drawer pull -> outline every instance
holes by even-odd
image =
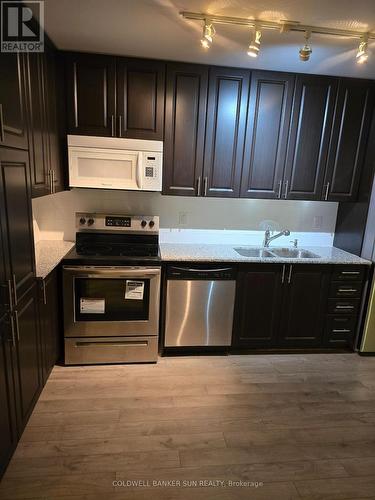
[[[339,290],[338,288],[338,292],[341,292],[354,293],[358,291],[357,289],[344,289],[340,288]]]
[[[352,331],[349,329],[333,329],[332,332],[335,333],[349,333]]]
[[[105,342],[85,341],[77,341],[75,344],[76,347],[100,347],[104,346],[119,347],[147,347],[149,342],[145,341],[109,341]]]
[[[341,274],[346,275],[358,275],[361,273],[358,271],[342,271]]]
[[[337,304],[336,309],[354,309],[354,306],[349,305],[345,306],[342,306],[338,305]]]

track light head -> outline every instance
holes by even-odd
[[[201,44],[204,49],[209,49],[212,43],[214,34],[215,34],[215,30],[212,24],[206,20],[204,22],[203,30],[203,34],[201,40]]]
[[[308,61],[312,52],[312,49],[308,42],[310,38],[311,34],[311,32],[306,32],[305,35],[305,42],[304,46],[300,48],[299,52],[299,56],[300,60],[305,62]]]
[[[367,36],[365,36],[361,38],[361,39],[356,56],[356,60],[358,64],[362,64],[367,62],[368,58],[368,40]]]
[[[260,46],[261,32],[260,30],[256,28],[253,35],[251,39],[250,45],[249,45],[247,54],[251,57],[255,58],[258,57],[260,50]]]

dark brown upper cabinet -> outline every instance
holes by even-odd
[[[282,197],[286,199],[315,200],[321,199],[326,164],[334,111],[337,88],[337,79],[333,78],[310,75],[297,75],[292,111],[292,115]]]
[[[33,284],[35,280],[34,244],[32,220],[29,163],[28,152],[16,149],[0,148],[0,214],[4,252],[9,262],[6,279],[10,281],[12,292],[11,302],[15,305]]]
[[[116,66],[117,76],[117,115],[116,136],[140,139],[159,140],[163,140],[164,112],[164,94],[165,64],[157,61],[151,61],[139,59],[133,59],[117,58]]]
[[[116,61],[115,57],[92,54],[68,53],[66,61],[67,85],[67,93],[68,133],[73,134],[105,136],[115,136],[116,92]]]
[[[324,184],[323,199],[331,201],[356,201],[362,167],[365,156],[367,141],[374,104],[374,91],[375,87],[373,82],[349,79],[341,79],[340,81],[336,105],[329,156]]]
[[[183,64],[169,64],[167,67],[166,88],[165,123],[164,156],[163,173],[163,193],[188,196],[200,195],[202,186],[204,139],[206,116],[208,68],[204,66]]]
[[[33,197],[45,195],[51,193],[51,183],[48,158],[49,151],[48,146],[48,136],[47,123],[45,109],[45,81],[44,77],[45,69],[45,63],[43,54],[39,53],[29,53],[27,56],[27,67],[26,78],[28,93],[28,112],[30,136],[29,145],[29,150],[31,177],[32,193]]]
[[[251,81],[247,125],[243,170],[241,182],[241,197],[262,198],[281,198],[286,151],[295,78],[293,74],[262,71],[254,71],[251,75]]]
[[[1,76],[0,83],[0,145],[24,149],[28,148],[27,118],[25,92],[25,55],[20,53],[8,53],[0,52],[0,59]]]
[[[205,144],[203,183],[202,194],[206,196],[229,197],[238,197],[240,192],[240,184],[242,165],[247,111],[250,71],[239,69],[214,67],[210,69]]]
[[[164,90],[165,66],[163,62],[91,54],[69,53],[66,57],[68,125],[68,133],[74,134],[121,137],[141,139],[159,140],[163,139],[164,117]]]

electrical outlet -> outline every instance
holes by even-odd
[[[323,224],[323,216],[314,216],[313,221],[313,229],[321,229]]]
[[[179,225],[186,225],[187,223],[187,212],[179,212]]]

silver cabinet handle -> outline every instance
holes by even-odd
[[[349,329],[333,329],[332,332],[335,333],[348,333],[352,331]]]
[[[17,310],[14,311],[15,317],[16,326],[17,334],[17,338],[19,342],[20,340],[20,334],[19,325],[18,314]]]
[[[111,134],[113,138],[115,135],[115,130],[114,115],[111,115],[110,119],[111,121]]]
[[[122,117],[121,113],[118,117],[118,127],[119,125],[118,136],[121,137],[122,137]]]
[[[53,195],[56,191],[56,185],[55,187],[56,181],[55,171],[53,168],[52,173],[52,189]]]
[[[283,265],[282,275],[281,282],[283,284],[284,284],[285,278],[286,265]]]
[[[8,303],[10,312],[14,311],[13,310],[13,299],[12,284],[11,280],[7,280],[8,290]]]
[[[12,338],[11,340],[13,348],[15,348],[16,343],[15,338],[15,331],[13,315],[11,313],[10,317],[10,321],[11,327]]]
[[[199,176],[197,180],[197,196],[200,196],[201,194],[201,176]]]
[[[4,129],[3,114],[3,107],[1,103],[0,105],[0,141],[3,142],[5,141]]]
[[[338,288],[338,292],[343,292],[354,293],[358,291],[357,289],[344,289],[340,288],[339,290]]]
[[[204,196],[207,196],[208,179],[207,177],[206,177],[204,177]]]
[[[47,303],[46,290],[45,281],[43,278],[42,283],[43,298],[43,302],[45,306]]]
[[[17,294],[17,288],[16,277],[14,273],[12,278],[13,280],[14,302],[14,306],[16,307],[18,303]]]
[[[358,275],[361,273],[358,271],[342,271],[341,274],[344,275]]]
[[[288,284],[290,284],[292,279],[292,275],[293,265],[290,265],[288,277]]]
[[[286,180],[285,183],[285,188],[284,199],[287,199],[288,194],[289,180]]]
[[[277,198],[279,199],[281,198],[282,186],[282,180],[279,181],[278,193]]]
[[[349,306],[351,305],[346,306],[342,306],[338,305],[337,304],[336,309],[354,309],[354,306]]]
[[[326,202],[328,199],[329,190],[330,186],[330,183],[329,181],[326,185],[326,187],[324,199]]]

